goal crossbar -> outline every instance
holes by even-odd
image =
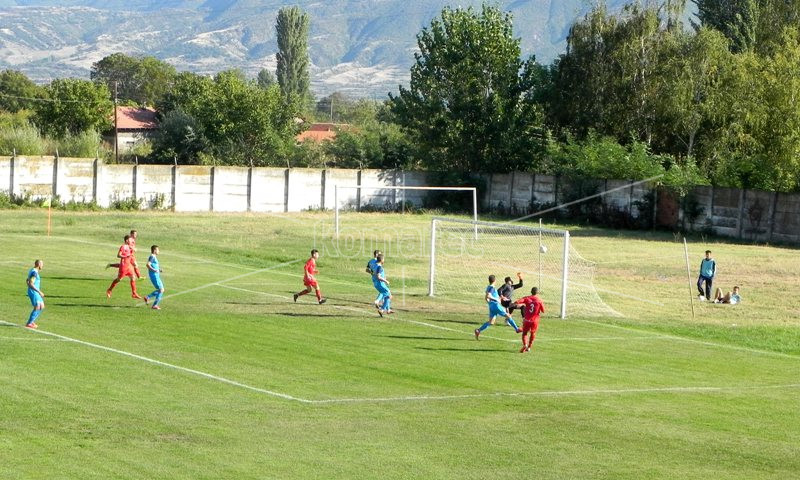
[[[478,221],[478,214],[477,187],[454,187],[432,186],[393,186],[371,185],[340,185],[336,184],[334,187],[334,206],[335,236],[339,236],[340,227],[339,212],[340,214],[339,193],[339,189],[349,189],[362,190],[366,189],[373,190],[381,190],[404,191],[409,190],[432,191],[464,191],[472,193],[473,221]],[[360,196],[357,200],[360,205]]]

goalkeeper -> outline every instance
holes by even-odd
[[[509,314],[513,314],[514,309],[519,308],[513,301],[512,297],[515,290],[521,288],[523,285],[523,279],[522,274],[518,271],[517,276],[519,282],[514,285],[511,277],[506,277],[504,281],[504,285],[497,290],[501,298],[501,305],[507,310]]]

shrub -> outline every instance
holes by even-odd
[[[15,152],[19,155],[42,155],[46,153],[46,142],[37,128],[31,125],[26,125],[7,128],[0,130],[0,154],[6,155],[10,155]]]

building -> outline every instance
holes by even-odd
[[[156,118],[156,112],[153,108],[143,107],[117,106],[116,116],[118,140],[117,138],[117,145],[120,153],[122,154],[130,152],[136,144],[146,140],[152,139],[158,130],[158,124]],[[112,132],[111,142],[113,146],[114,141]]]

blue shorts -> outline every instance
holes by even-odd
[[[507,317],[508,315],[506,311],[500,303],[494,302],[489,302],[489,311],[488,315],[490,320],[496,316],[500,316]]]
[[[150,275],[149,277],[151,282],[156,289],[160,290],[164,289],[163,284],[160,278],[160,276],[156,275]]]
[[[36,306],[40,304],[44,304],[44,301],[42,297],[36,292],[28,292],[28,296],[31,302],[32,306]]]
[[[380,294],[386,296],[390,296],[391,294],[389,289],[386,285],[385,283],[381,282],[377,284],[376,283],[375,287]]]

